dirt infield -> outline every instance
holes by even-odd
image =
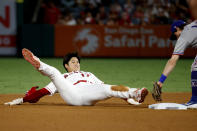
[[[22,95],[0,95],[0,130],[3,131],[81,131],[79,130],[86,131],[146,131],[150,130],[165,131],[176,131],[174,130],[183,131],[197,131],[197,110],[188,110],[184,111],[178,110],[153,110],[147,108],[148,104],[153,104],[154,102],[149,94],[144,104],[137,106],[128,105],[126,102],[120,99],[113,98],[98,103],[94,106],[67,106],[63,101],[58,94],[51,97],[47,96],[42,99],[36,104],[26,104],[15,106],[4,106],[3,103],[11,100],[18,97],[22,97]],[[190,93],[164,93],[163,96],[164,102],[172,102],[183,103],[188,101],[190,97]]]

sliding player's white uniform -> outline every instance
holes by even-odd
[[[128,100],[132,98],[136,99],[139,103],[143,102],[148,92],[146,88],[142,88],[141,90],[134,88],[130,88],[122,86],[116,86],[105,84],[93,75],[92,73],[88,72],[76,71],[78,72],[73,72],[63,75],[55,68],[46,64],[42,62],[37,58],[30,52],[24,48],[23,52],[24,58],[29,62],[35,67],[44,75],[48,76],[51,80],[66,103],[70,105],[92,105],[96,103],[97,101],[106,99],[112,97],[116,97]]]
[[[38,69],[43,73],[51,78],[52,82],[48,85],[45,88],[52,94],[56,93],[58,91],[63,99],[65,100],[67,104],[74,105],[91,105],[95,103],[97,101],[106,99],[112,97],[117,97],[125,99],[133,98],[137,97],[136,94],[138,89],[134,88],[129,88],[129,90],[127,91],[113,91],[111,88],[112,85],[105,84],[100,80],[93,74],[89,72],[79,71],[68,73],[63,74],[63,75],[56,69],[55,68],[45,64],[41,62],[42,63],[40,68]]]
[[[105,84],[92,74],[93,73],[87,72],[79,71],[68,73],[62,75],[57,69],[42,62],[36,57],[28,50],[23,48],[22,53],[25,59],[30,63],[40,72],[44,75],[48,76],[54,84],[50,83],[46,88],[53,94],[57,91],[61,94],[60,95],[67,104],[72,105],[94,105],[97,101],[106,99],[112,97],[116,97],[121,98],[127,100],[128,103],[133,104],[138,104],[143,102],[149,91],[145,88],[139,89],[134,88],[130,88],[123,86],[118,86]],[[24,101],[20,98],[14,100],[10,102],[4,103],[7,105],[13,105],[20,104]],[[135,102],[133,98],[137,100]]]
[[[96,77],[95,75],[90,72],[78,71],[74,71],[76,72],[65,73],[64,72],[63,77],[69,81],[73,86],[74,87],[79,87],[85,85],[100,84],[104,84],[104,82],[103,82]],[[52,96],[53,94],[58,92],[57,89],[53,83],[54,82],[50,82],[45,88],[46,89],[51,93]]]

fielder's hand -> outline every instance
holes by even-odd
[[[155,101],[158,102],[162,101],[161,94],[162,93],[160,85],[156,82],[154,82],[152,92],[152,96]]]

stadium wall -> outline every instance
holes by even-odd
[[[27,48],[31,50],[40,56],[48,57],[53,56],[60,57],[64,56],[68,52],[78,51],[82,57],[88,57],[167,57],[171,56],[173,49],[174,44],[169,40],[170,32],[170,25],[144,26],[102,26],[96,25],[70,26],[56,25],[52,25],[40,24],[42,25],[34,24],[24,24],[22,27],[22,38],[21,42],[22,48]],[[196,51],[193,49],[187,49],[184,56],[187,57],[193,57],[196,55]]]
[[[21,48],[27,48],[35,52],[38,56],[49,57],[54,57],[52,56],[60,57],[67,53],[67,52],[78,51],[81,56],[88,57],[167,57],[171,56],[173,49],[174,44],[168,39],[170,35],[170,25],[160,25],[138,26],[110,26],[88,25],[69,26],[59,25],[35,24],[25,24],[30,23],[33,13],[34,12],[26,12],[30,7],[33,8],[31,5],[38,3],[34,1],[14,0],[0,0],[0,56],[21,56]],[[194,57],[196,54],[196,50],[192,49],[187,49],[184,56],[187,57]]]
[[[21,41],[20,39],[21,44],[20,48],[27,48],[34,52],[37,56],[47,57],[51,57],[54,56],[54,27],[53,25],[43,24],[25,24],[22,26],[21,33]]]
[[[170,34],[171,36],[170,30],[170,26],[168,25],[134,26],[110,26],[90,25],[72,26],[68,26],[56,25],[55,28],[55,53],[54,51],[55,56],[62,56],[66,53],[72,51],[78,51],[81,56],[90,57],[168,57],[172,55],[173,49],[175,43],[173,43],[169,40]],[[196,52],[192,49],[188,49],[185,53],[184,57],[190,57],[195,56]]]

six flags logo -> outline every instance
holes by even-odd
[[[94,29],[90,28],[85,28],[77,32],[77,34],[75,38],[74,39],[74,43],[77,48],[78,48],[81,53],[86,54],[91,54],[95,52],[96,52],[97,48],[98,50],[99,44],[99,36],[98,38],[99,33]]]

